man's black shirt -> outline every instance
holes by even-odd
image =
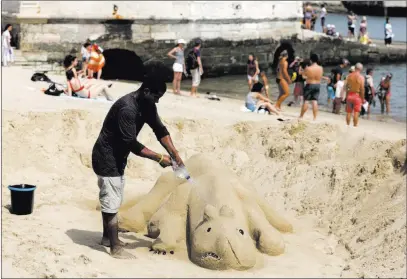
[[[339,74],[340,75],[339,80],[341,80],[343,72],[343,69],[339,66],[331,70],[331,81],[329,85],[333,87],[338,81],[337,78],[337,74]]]
[[[129,153],[139,154],[145,146],[137,141],[137,137],[143,126],[146,122],[151,127],[158,140],[170,134],[159,118],[156,105],[153,100],[143,97],[137,90],[122,97],[115,102],[110,109],[104,121],[101,131],[92,151],[92,165],[94,172],[98,175],[106,177],[115,177],[123,175]]]

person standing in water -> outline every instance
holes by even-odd
[[[182,78],[182,73],[186,75],[186,69],[185,65],[184,52],[185,40],[181,39],[180,38],[177,42],[177,46],[172,49],[167,55],[171,58],[175,59],[175,61],[173,65],[174,76],[173,83],[173,93],[176,94],[180,94],[180,86]]]
[[[348,38],[350,39],[354,39],[355,37],[355,29],[356,25],[355,24],[357,17],[354,13],[353,11],[350,11],[347,17],[348,31]]]
[[[123,96],[114,103],[107,114],[100,133],[93,148],[92,155],[92,167],[98,178],[99,196],[103,221],[103,235],[101,245],[110,246],[111,256],[121,259],[131,259],[136,257],[124,250],[125,246],[118,236],[118,221],[117,214],[123,200],[124,186],[124,172],[130,152],[140,157],[146,158],[156,162],[164,168],[172,165],[172,159],[176,162],[178,166],[185,166],[177,150],[174,146],[170,134],[161,121],[157,111],[156,104],[166,91],[166,85],[164,81],[147,78],[138,90]],[[149,149],[138,141],[137,137],[146,122],[151,127],[157,139],[170,155],[159,154]]]
[[[289,96],[289,84],[292,84],[291,79],[288,73],[288,52],[285,50],[283,50],[280,55],[279,59],[279,63],[277,69],[277,76],[276,81],[278,85],[279,91],[279,96],[275,106],[276,106],[277,109],[281,111],[281,105],[285,99]]]
[[[313,10],[312,6],[308,3],[307,3],[305,8],[304,11],[305,29],[311,30],[311,21],[313,17]]]
[[[363,69],[363,65],[360,63],[355,64],[355,71],[347,76],[346,81],[346,89],[347,93],[346,102],[346,122],[348,126],[350,125],[352,112],[353,112],[353,121],[354,127],[358,127],[359,113],[360,113],[362,104],[365,98],[365,91],[364,86],[365,82],[364,78],[361,73]]]
[[[323,68],[319,64],[319,59],[317,54],[311,54],[310,58],[311,62],[311,65],[305,68],[305,70],[301,73],[305,79],[306,85],[305,85],[303,94],[304,100],[301,110],[300,119],[302,119],[308,108],[308,102],[312,103],[313,114],[313,118],[315,121],[317,116],[318,110],[318,99],[320,91],[320,84],[323,74]]]
[[[386,106],[386,114],[390,114],[390,106],[391,88],[391,84],[392,74],[390,73],[383,77],[382,78],[379,87],[378,92],[378,96],[381,106],[381,112],[383,115],[385,106]]]
[[[384,42],[385,40],[385,45],[387,46],[391,45],[392,41],[393,36],[394,37],[392,29],[392,26],[390,22],[389,17],[388,18],[387,16],[384,30],[385,34],[385,37]]]
[[[327,11],[325,7],[325,4],[322,4],[321,7],[320,15],[321,23],[322,32],[326,31],[325,30],[325,21],[327,13]]]
[[[253,84],[257,82],[258,82],[259,78],[259,76],[258,76],[260,72],[257,59],[256,58],[251,52],[248,57],[247,66],[247,73],[249,92],[251,89]]]

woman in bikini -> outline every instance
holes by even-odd
[[[390,114],[390,110],[391,84],[392,74],[390,73],[383,77],[382,79],[379,86],[378,91],[378,97],[381,104],[381,112],[383,115],[384,111],[384,107],[386,106],[386,114]]]
[[[285,50],[281,52],[280,57],[279,63],[277,69],[277,76],[276,81],[278,85],[279,91],[279,96],[275,106],[279,110],[281,110],[281,105],[285,99],[289,96],[289,84],[292,84],[291,79],[288,73],[288,61],[287,63],[288,56],[288,52]]]
[[[115,100],[107,93],[109,87],[110,89],[111,84],[107,86],[103,84],[98,85],[94,85],[87,83],[82,84],[80,78],[77,76],[83,72],[81,71],[77,72],[75,68],[78,63],[77,57],[71,55],[67,55],[64,60],[64,64],[67,81],[67,95],[71,96],[75,95],[79,97],[84,98],[94,99],[100,96],[104,96],[107,100],[111,101]]]
[[[259,80],[258,76],[260,72],[258,62],[256,58],[253,54],[249,54],[248,60],[247,63],[247,73],[249,92],[251,89],[253,84],[257,82]]]

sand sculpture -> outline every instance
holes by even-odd
[[[160,176],[151,191],[129,208],[120,213],[120,225],[126,229],[138,232],[144,230],[147,225],[148,236],[155,239],[152,245],[153,250],[165,254],[173,254],[181,247],[186,245],[192,262],[204,268],[221,270],[226,269],[244,270],[253,267],[256,263],[257,250],[263,253],[274,256],[283,253],[285,247],[281,232],[292,232],[292,225],[284,218],[274,211],[267,201],[246,185],[231,171],[219,163],[202,155],[198,154],[193,156],[185,163],[193,179],[193,183],[175,177],[171,171]]]

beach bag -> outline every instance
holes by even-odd
[[[188,53],[186,61],[186,67],[188,71],[198,68],[199,66],[196,54],[195,54],[194,50],[192,50]]]
[[[64,94],[64,90],[62,90],[58,88],[57,87],[55,83],[52,83],[44,92],[45,94],[53,96],[60,96],[63,92]]]
[[[32,77],[31,76],[31,80],[35,82],[35,81],[39,81],[52,82],[45,74],[44,72],[40,72],[38,73],[34,73]]]

